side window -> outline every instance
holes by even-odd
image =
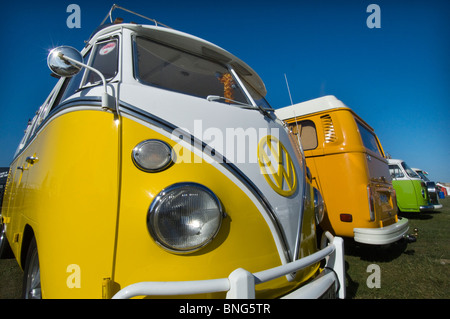
[[[25,133],[16,151],[14,156],[16,156],[27,143],[34,134],[36,130],[40,125],[45,117],[45,115],[49,108],[53,97],[55,93],[55,89],[59,85],[57,84],[45,101],[43,105],[39,108],[32,120],[30,119],[28,122],[26,130],[25,128]]]
[[[398,165],[389,165],[389,169],[391,177],[394,178],[400,178],[404,177],[404,175],[401,169]]]
[[[357,120],[356,121],[357,125],[360,133],[363,144],[365,148],[374,152],[380,155],[382,155],[379,148],[377,140],[374,134],[363,125]]]
[[[73,78],[64,78],[63,83],[58,93],[57,94],[55,99],[51,106],[49,111],[47,114],[47,116],[50,112],[52,110],[57,106],[58,106],[60,102],[64,100],[69,95],[66,95],[68,85]]]
[[[114,38],[108,40],[97,43],[93,56],[92,61],[90,65],[94,68],[98,70],[104,75],[107,81],[114,78],[118,71],[118,38]],[[99,75],[95,72],[88,70],[85,84],[95,84],[101,81]]]
[[[53,90],[50,95],[47,99],[44,104],[40,109],[39,112],[36,126],[39,126],[43,121],[48,113],[49,109],[50,109],[52,100],[55,93],[55,90]]]
[[[33,121],[30,119],[27,124],[27,126],[25,130],[25,133],[15,152],[14,157],[19,153],[26,144],[30,135],[30,133],[32,129]]]
[[[303,120],[305,121],[300,121],[296,123],[289,124],[289,127],[293,134],[297,135],[300,131],[300,137],[303,150],[311,150],[317,148],[318,144],[317,136],[316,127],[313,121],[309,120]]]

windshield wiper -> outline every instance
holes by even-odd
[[[257,110],[258,108],[259,107],[255,106],[228,98],[220,96],[214,95],[209,95],[205,98],[209,101],[213,101],[224,100],[229,103],[231,105],[237,104],[235,106],[247,109],[252,109]]]
[[[215,95],[209,95],[205,98],[209,101],[214,101],[223,100],[233,102],[228,104],[246,109],[259,110],[262,115],[271,117],[268,111],[273,111],[273,109],[269,109],[267,110],[262,107],[258,105],[256,106],[241,102],[224,97],[219,96]],[[234,103],[236,104],[231,104]]]

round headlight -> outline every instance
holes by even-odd
[[[147,140],[140,143],[133,149],[132,154],[133,161],[137,167],[147,172],[157,172],[163,170],[169,166],[172,162],[173,155],[171,146],[166,143],[162,141],[158,140]]]
[[[222,222],[223,215],[221,203],[214,193],[207,188],[201,185],[192,183],[180,183],[171,186],[165,190],[161,191],[151,204],[147,217],[147,224],[149,232],[156,242],[163,247],[171,251],[180,253],[195,251],[205,246],[215,237],[218,232]]]

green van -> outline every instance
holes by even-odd
[[[388,159],[389,169],[392,179],[392,183],[396,193],[397,203],[398,207],[401,212],[421,212],[434,210],[434,206],[430,201],[426,185],[417,173],[408,166],[403,160],[395,159]]]
[[[417,168],[412,168],[412,170],[416,172],[425,184],[427,188],[429,198],[430,202],[434,207],[434,209],[439,209],[443,207],[443,206],[439,201],[439,190],[435,182],[431,181],[430,180],[427,176],[428,174],[427,172],[421,169]]]

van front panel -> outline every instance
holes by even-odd
[[[425,190],[420,180],[405,179],[403,180],[394,180],[393,185],[396,191],[397,195],[397,201],[400,211],[409,212],[419,212],[421,206],[425,206],[428,205],[428,201],[424,195],[425,194]]]
[[[405,212],[419,212],[424,209],[428,209],[432,207],[429,202],[428,193],[424,182],[420,178],[415,171],[414,171],[403,161],[401,160],[389,159],[389,167],[390,173],[393,179],[393,183],[397,196],[397,202],[399,210]]]
[[[177,144],[171,136],[159,128],[129,115],[123,115],[123,136],[121,200],[116,254],[113,280],[119,289],[134,283],[144,281],[178,281],[226,278],[235,268],[242,268],[254,272],[281,265],[282,261],[279,252],[279,238],[267,214],[254,196],[241,181],[215,163],[207,163],[203,157],[184,143],[183,150],[178,149],[177,154],[183,154],[184,161],[175,163],[164,171],[153,173],[149,173],[138,169],[131,159],[131,154],[135,146],[144,140],[151,139],[161,140],[175,148]],[[203,185],[212,191],[220,200],[224,208],[225,216],[217,236],[204,248],[192,253],[180,253],[169,251],[158,245],[149,233],[147,222],[149,208],[157,195],[163,189],[180,182],[196,183]],[[318,270],[318,265],[307,268],[296,275],[297,280],[290,282],[283,278],[258,286],[257,296],[263,298],[276,296],[283,292],[288,292],[313,275]],[[305,213],[305,230],[303,231],[302,254],[306,255],[311,253],[316,249],[315,242],[306,238],[314,238],[315,232],[310,225],[314,225],[314,215],[311,205]],[[212,297],[225,297],[223,293],[216,293]],[[203,295],[195,297],[211,297]]]

